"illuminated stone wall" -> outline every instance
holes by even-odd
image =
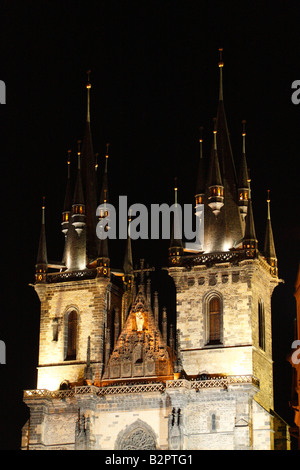
[[[183,368],[188,375],[197,375],[201,373],[227,375],[253,375],[260,380],[261,389],[255,398],[267,409],[273,409],[272,337],[271,326],[271,298],[274,287],[278,284],[278,279],[272,277],[266,268],[264,260],[245,260],[236,265],[225,263],[217,264],[211,267],[201,266],[195,266],[190,271],[180,267],[170,268],[169,273],[174,280],[177,292],[177,324]],[[207,301],[214,293],[221,298],[221,345],[208,345],[208,316]],[[265,349],[260,348],[259,344],[258,321],[258,301],[263,301],[265,320]]]
[[[40,335],[38,372],[38,381],[37,388],[45,388],[51,390],[57,390],[62,381],[77,382],[82,380],[87,358],[88,335],[90,338],[91,359],[94,363],[94,374],[99,377],[103,363],[103,325],[107,320],[106,316],[108,296],[109,282],[105,277],[100,279],[65,282],[54,284],[39,284],[35,286],[41,302]],[[66,361],[67,313],[74,309],[78,313],[76,360]]]

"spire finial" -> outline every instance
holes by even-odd
[[[67,167],[67,174],[69,180],[70,177],[70,173],[71,157],[71,150],[68,150]]]
[[[177,181],[177,177],[175,177],[174,180],[174,186],[175,202],[175,206],[177,206],[177,194],[178,188]]]
[[[91,71],[89,69],[87,72],[88,80],[86,85],[87,93],[87,122],[90,122],[90,88],[91,90],[90,75]]]
[[[77,150],[78,160],[78,170],[80,170],[81,164],[80,160],[81,158],[81,140],[79,140],[77,141],[78,147],[78,152]]]
[[[200,146],[200,158],[203,158],[203,150],[202,146],[203,142],[203,126],[201,126],[200,129],[200,136],[199,140]]]
[[[219,101],[223,101],[223,81],[222,70],[224,66],[223,57],[223,48],[219,48],[219,61],[218,65],[220,70],[220,79],[219,96]]]
[[[242,150],[244,154],[246,153],[245,148],[246,131],[245,128],[246,122],[244,119],[242,122],[242,130],[243,146],[243,150]]]
[[[213,120],[214,124],[214,128],[213,132],[214,136],[214,150],[217,150],[217,121],[215,117]]]
[[[45,196],[43,196],[42,199],[42,223],[44,226],[45,222]]]
[[[108,143],[106,144],[106,148],[105,163],[105,173],[107,173],[107,163],[109,156],[109,150],[110,144]]]
[[[267,200],[267,219],[269,220],[271,219],[270,214],[270,191],[268,188],[267,193],[268,193]]]
[[[95,156],[95,171],[97,171],[98,167],[98,159],[99,153],[96,153]]]

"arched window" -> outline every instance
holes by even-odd
[[[71,310],[73,311],[70,311],[67,317],[67,323],[66,328],[67,326],[66,351],[66,355],[65,359],[68,360],[75,360],[76,358],[77,334],[77,313],[75,310]]]
[[[209,330],[208,335],[209,333],[208,342],[210,344],[217,344],[221,342],[221,312],[220,297],[214,296],[209,300],[208,307],[208,324]]]
[[[258,331],[259,343],[259,347],[264,350],[265,350],[265,318],[264,305],[263,301],[259,300],[258,305]]]

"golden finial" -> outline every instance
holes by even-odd
[[[105,173],[107,173],[107,163],[109,156],[109,150],[110,144],[108,143],[107,142],[106,146],[105,165]]]
[[[267,192],[268,194],[267,201],[267,218],[270,219],[270,190],[268,188]]]
[[[95,171],[97,171],[98,167],[98,159],[99,153],[96,153],[95,156]]]
[[[90,77],[91,70],[88,70],[87,73],[88,79],[87,83],[86,88],[89,89],[91,88]]]
[[[176,176],[174,179],[174,184],[175,200],[175,205],[177,205],[177,195],[178,187],[177,182],[178,180]]]
[[[69,179],[70,177],[70,172],[71,156],[71,150],[68,150],[68,154],[67,163],[68,167],[67,165],[67,173]]]
[[[217,150],[217,135],[216,120],[217,122],[216,118],[213,119],[214,123],[214,128],[213,132],[214,136],[214,150]]]
[[[79,140],[77,141],[78,147],[78,152],[77,150],[78,160],[78,169],[80,169],[80,165],[81,149],[81,140]]]
[[[200,136],[199,140],[200,146],[200,158],[204,157],[203,156],[202,151],[203,135],[203,126],[201,126],[200,129]]]
[[[87,122],[90,122],[90,88],[91,90],[90,75],[91,71],[89,69],[87,72],[88,77],[88,81],[86,85],[87,91]]]
[[[224,65],[222,54],[223,52],[223,48],[219,48],[219,63],[218,63],[220,71],[220,77],[219,94],[219,100],[222,101],[223,101],[223,84],[222,69]]]
[[[42,224],[45,224],[45,196],[43,196],[42,199]]]
[[[219,48],[219,62],[218,64],[220,68],[224,66],[223,57],[222,59],[223,48]]]
[[[243,145],[243,152],[245,155],[245,139],[246,135],[245,126],[246,122],[244,119],[242,122],[242,129]]]

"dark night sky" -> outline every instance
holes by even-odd
[[[273,298],[273,324],[275,391],[275,410],[291,424],[293,416],[288,407],[291,387],[291,368],[286,360],[293,337],[294,301],[293,294],[299,260],[299,151],[300,107],[291,102],[291,83],[299,78],[300,11],[298,1],[257,2],[177,1],[65,1],[1,1],[0,79],[6,82],[8,103],[0,108],[1,156],[1,232],[2,248],[0,336],[7,348],[7,365],[0,365],[0,397],[1,449],[18,449],[20,444],[20,429],[28,417],[22,398],[22,389],[35,388],[39,326],[39,303],[32,287],[40,226],[41,198],[46,195],[48,254],[50,260],[61,260],[63,237],[60,231],[61,213],[65,187],[67,149],[77,149],[77,140],[83,137],[86,106],[86,70],[91,69],[91,114],[94,151],[99,152],[100,176],[106,142],[110,142],[109,179],[111,203],[117,201],[119,195],[128,194],[129,203],[172,203],[174,177],[178,176],[180,202],[193,203],[197,172],[199,127],[204,126],[204,152],[208,154],[212,140],[212,121],[216,114],[218,94],[218,47],[224,47],[224,101],[236,161],[241,154],[241,120],[247,120],[246,152],[251,174],[254,215],[259,245],[263,249],[267,189],[271,189],[271,212],[280,276],[285,282],[276,288]],[[157,241],[135,242],[133,249],[136,261],[141,257],[155,266],[165,266],[167,262],[167,243]],[[120,242],[111,248],[112,265],[121,268],[124,246]]]

